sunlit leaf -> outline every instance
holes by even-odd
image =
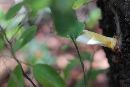
[[[49,65],[43,64],[36,64],[33,68],[33,73],[35,78],[41,85],[43,87],[43,86],[48,87],[66,87],[65,82],[63,80],[56,71],[57,70],[55,70],[51,67]]]
[[[32,40],[35,35],[37,29],[36,26],[31,26],[23,32],[20,37],[16,42],[13,47],[15,52],[17,50],[19,49],[25,45],[31,40]]]
[[[23,2],[19,2],[21,3],[18,3],[14,5],[10,8],[6,14],[6,19],[10,19],[14,17],[15,15],[16,17],[16,15],[21,8],[23,4]]]
[[[8,87],[24,87],[24,80],[22,72],[20,65],[19,64],[11,74],[8,82]]]
[[[34,1],[30,0],[24,0],[26,5],[32,10],[30,11],[34,11],[35,12],[39,10],[49,6],[51,4],[51,0],[32,0]]]
[[[5,26],[6,30],[6,34],[9,39],[11,39],[14,35],[18,37],[14,37],[16,38],[19,37],[20,33],[22,33],[23,30],[24,32],[23,26],[22,28],[21,21],[22,23],[25,17],[25,15],[19,15],[21,16],[16,16],[14,17],[10,20],[8,22]]]

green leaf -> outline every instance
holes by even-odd
[[[2,51],[4,47],[5,42],[4,41],[1,37],[0,40],[0,51]]]
[[[32,40],[35,35],[37,28],[36,30],[36,26],[31,26],[23,32],[20,37],[13,46],[14,50],[15,51],[16,51],[25,45],[30,41]]]
[[[72,70],[79,65],[80,65],[79,59],[78,61],[77,58],[75,59],[70,61],[70,62],[64,70],[64,74],[65,80],[66,78],[67,80],[70,75],[71,70]]]
[[[88,80],[92,79],[90,80],[96,80],[97,76],[105,71],[102,69],[91,69],[93,70],[89,70],[86,74],[86,77],[90,77],[86,79]]]
[[[19,64],[11,74],[8,82],[8,87],[24,87],[24,80],[22,72],[20,65]]]
[[[89,71],[85,73],[86,81],[86,83],[87,87],[91,87],[91,84],[94,84],[92,83],[91,82],[95,80],[96,80],[97,76],[105,71],[106,70],[100,69],[96,69],[98,70],[92,69],[90,70]],[[76,84],[75,87],[83,87],[84,85],[84,78],[80,79]]]
[[[72,11],[72,7],[75,0],[54,0],[52,4],[52,9],[58,10],[59,12],[66,13]]]
[[[65,83],[61,77],[59,75],[53,68],[48,65],[44,64],[36,64],[33,68],[33,73],[35,78],[42,86],[43,87],[43,86],[46,87],[66,87]]]
[[[3,19],[5,15],[3,11],[3,10],[0,9],[0,19]]]
[[[93,29],[98,22],[100,18],[101,20],[101,10],[99,8],[95,8],[97,9],[92,10],[89,15],[89,16],[86,21],[86,27],[90,29]]]
[[[4,38],[0,32],[0,50],[1,52],[4,48],[5,43]]]
[[[52,9],[52,13],[54,21],[55,27],[56,30],[59,35],[64,36],[66,37],[70,35],[74,35],[75,37],[79,35],[82,31],[84,28],[84,24],[79,22],[78,21],[74,11],[72,8],[72,6],[75,0],[55,0],[52,5],[54,5],[50,8]]]
[[[30,0],[24,0],[26,5],[32,10],[30,11],[37,11],[44,8],[49,6],[51,4],[51,0],[32,0],[34,1]]]
[[[19,2],[21,3],[18,3],[14,5],[10,8],[6,14],[5,18],[8,20],[9,19],[13,18],[15,15],[16,17],[16,15],[21,8],[23,4],[23,2]]]
[[[76,67],[80,65],[80,62],[78,58],[74,58],[76,59],[70,61],[66,68],[64,70],[64,75],[67,80],[69,76],[71,71],[72,70]],[[89,53],[87,52],[83,52],[81,53],[82,61],[87,60],[91,62],[92,60],[92,55]]]
[[[89,52],[84,52],[80,53],[80,54],[82,58],[82,60],[87,60],[91,62],[92,62],[93,57],[92,56]]]
[[[69,50],[70,46],[67,44],[64,45],[59,49],[64,52],[68,50]]]

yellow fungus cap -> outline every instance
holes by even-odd
[[[116,38],[112,38],[101,35],[94,32],[88,31],[89,30],[84,30],[82,34],[81,35],[77,37],[76,41],[79,42],[90,45],[94,45],[95,44],[107,47],[113,49],[115,49],[117,43],[117,39]]]

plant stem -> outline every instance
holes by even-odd
[[[84,87],[87,87],[86,83],[85,70],[84,66],[81,55],[80,54],[78,47],[75,40],[73,36],[70,36],[71,40],[72,40],[77,52],[77,54],[78,54],[81,65],[83,71],[84,77]]]

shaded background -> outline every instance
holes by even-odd
[[[34,39],[30,42],[22,49],[16,53],[16,55],[22,63],[24,69],[29,75],[33,79],[32,73],[28,69],[26,65],[26,61],[29,61],[30,63],[37,62],[42,63],[46,63],[51,65],[60,73],[62,77],[66,80],[68,87],[83,87],[80,82],[83,78],[82,68],[81,67],[76,50],[71,40],[70,39],[61,37],[56,35],[53,26],[53,22],[51,18],[51,17],[45,17],[41,18],[39,23],[38,24],[38,30],[37,34]],[[107,70],[109,67],[106,56],[104,52],[101,47],[96,45],[92,46],[88,46],[83,44],[79,44],[80,52],[82,56],[84,59],[84,64],[86,72],[89,73],[88,81],[89,87],[108,87],[107,84],[107,78],[106,76]],[[7,49],[4,49],[0,54],[0,87],[7,87],[7,84],[10,73],[15,67],[18,64],[11,58],[10,54]],[[85,19],[86,15],[88,15],[88,11],[91,10],[96,7],[96,6],[95,2],[81,8],[76,11],[78,19],[82,21]],[[5,12],[7,12],[11,5],[13,5],[17,0],[16,1],[10,0],[0,0],[0,9],[4,11]],[[94,32],[102,33],[101,29],[98,27],[98,23],[95,27]],[[25,80],[26,84],[27,87],[32,87],[30,83],[29,82]],[[96,72],[99,70],[104,70],[101,72]],[[88,72],[92,69],[91,73]]]

